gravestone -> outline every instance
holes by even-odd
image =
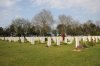
[[[90,42],[91,42],[92,37],[90,36],[88,36],[89,43]]]
[[[25,37],[28,42],[31,42],[31,37]]]
[[[19,41],[19,37],[15,37],[15,42]]]
[[[78,48],[80,44],[79,43],[79,37],[75,37],[75,47]]]
[[[57,46],[60,46],[60,40],[61,42],[60,37],[56,37],[57,39]]]
[[[94,43],[96,40],[95,36],[92,36],[92,39]]]
[[[39,37],[41,43],[45,43],[45,37]]]
[[[31,44],[35,44],[35,39],[34,41],[35,38],[34,37],[30,37],[31,39]]]
[[[55,42],[57,42],[57,38],[56,37],[52,37],[53,42],[57,43]]]
[[[12,37],[10,37],[8,39],[10,43],[12,41]]]
[[[51,45],[51,37],[48,37],[47,46],[50,47]]]
[[[67,43],[67,38],[66,36],[64,42]]]
[[[87,39],[89,38],[86,36],[84,36],[82,37],[83,41],[84,42],[89,41]]]
[[[98,38],[99,40],[98,36],[95,36],[96,42],[98,42]]]
[[[20,37],[21,42],[24,43],[24,37]]]

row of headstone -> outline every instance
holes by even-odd
[[[19,41],[19,37],[0,37],[1,40],[5,40],[11,42],[12,41],[16,42]]]
[[[79,45],[79,41],[82,40],[83,40],[83,42],[89,41],[89,42],[93,41],[98,42],[99,39],[100,41],[100,36],[79,36],[73,37],[74,36],[69,36],[64,38],[66,39],[64,41],[62,39],[62,37],[0,37],[1,40],[6,40],[10,42],[12,41],[16,42],[20,40],[23,44],[25,41],[25,39],[32,44],[35,44],[35,41],[40,41],[41,43],[45,43],[45,38],[47,38],[47,46],[50,47],[52,43],[52,41],[56,43],[57,46],[60,46],[61,42],[63,41],[63,42],[69,44],[71,44],[75,39],[76,44],[75,42],[76,49]]]
[[[100,36],[79,36],[75,37],[75,44],[76,48],[80,45],[80,41],[83,40],[83,42],[88,42],[86,41],[91,42],[98,42],[100,40]]]

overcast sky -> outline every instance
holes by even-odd
[[[64,14],[67,16],[71,16],[75,19],[80,20],[78,21],[83,22],[90,19],[94,21],[99,20],[100,20],[100,0],[0,0],[0,27],[5,27],[11,23],[12,19],[16,18],[17,17],[23,17],[23,18],[31,20],[34,15],[38,13],[43,9],[47,9],[51,11],[55,19],[59,16],[57,15]]]

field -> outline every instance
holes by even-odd
[[[75,46],[74,46],[75,44],[74,43],[70,45],[66,45],[64,44],[60,46],[55,46],[53,43],[53,46],[49,47],[50,48],[46,47],[46,44],[35,43],[37,44],[33,45],[29,44],[31,43],[17,43],[19,42],[13,43],[15,42],[0,41],[0,66],[100,66],[100,44],[96,44],[96,45],[92,47],[92,46],[88,48],[84,49],[80,52],[77,52],[73,51]]]

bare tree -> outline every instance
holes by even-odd
[[[71,16],[61,15],[59,17],[60,23],[66,25],[67,26],[72,24],[73,18]]]
[[[65,33],[69,32],[67,31],[67,27],[71,26],[73,22],[73,18],[71,16],[61,15],[59,17],[60,24],[63,24],[62,29],[64,33]]]
[[[28,28],[29,29],[31,24],[30,23],[27,19],[21,18],[15,18],[12,22],[11,26],[12,24],[13,26],[13,27],[16,33],[19,34],[26,34],[28,32]]]
[[[41,27],[42,35],[44,35],[49,31],[51,31],[47,28],[51,26],[53,22],[53,18],[51,12],[47,10],[42,10],[41,12],[35,15],[32,21],[35,25],[39,25]]]

